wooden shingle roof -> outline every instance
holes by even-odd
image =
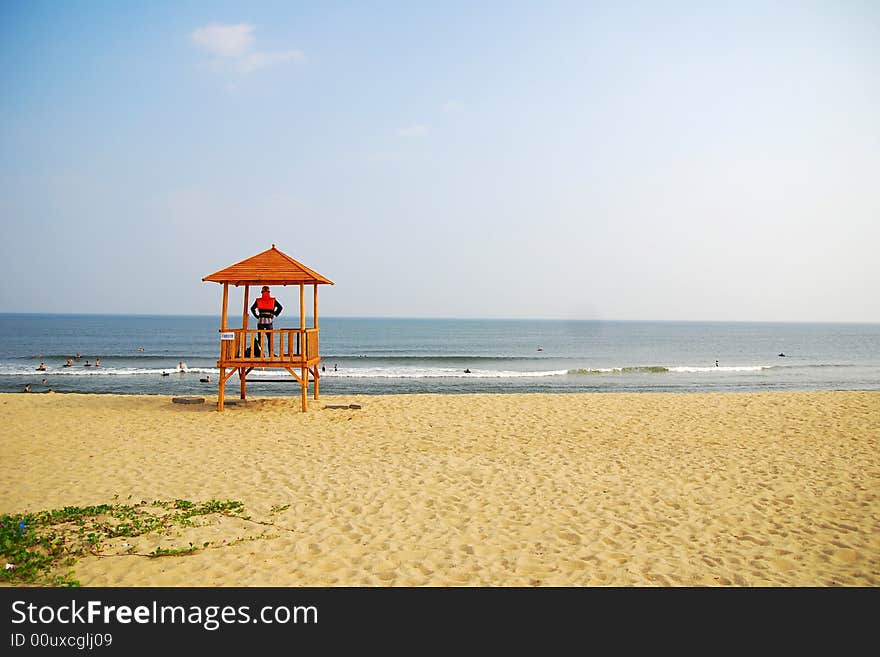
[[[202,281],[207,281],[232,284],[237,286],[244,285],[333,284],[333,282],[277,249],[273,243],[272,248],[204,277]]]

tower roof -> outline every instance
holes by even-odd
[[[271,248],[258,254],[227,267],[205,277],[201,280],[222,283],[229,283],[237,286],[244,285],[332,284],[332,281],[321,275],[279,250],[272,244]]]

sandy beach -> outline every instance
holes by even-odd
[[[72,566],[75,578],[85,586],[831,586],[880,586],[880,392],[776,392],[772,393],[618,394],[571,394],[328,396],[312,402],[308,413],[298,413],[298,398],[255,398],[217,413],[211,396],[204,405],[182,405],[160,395],[1,394],[0,513],[25,513],[71,506],[166,500],[241,500],[247,512],[242,516],[205,518],[201,524],[140,537],[127,555],[118,541]],[[159,545],[170,549],[192,543],[207,546],[188,555],[150,558],[141,554]],[[355,403],[361,409],[329,409],[324,406]]]

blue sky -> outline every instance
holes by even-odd
[[[323,315],[372,316],[821,321],[880,321],[880,5],[874,2],[606,3],[575,2],[405,3],[3,2],[0,6],[0,213],[3,223],[1,312],[218,313],[221,286],[200,281],[203,276],[275,245],[336,282],[320,294]],[[282,301],[295,306],[293,290],[278,293]]]

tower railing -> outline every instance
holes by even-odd
[[[221,330],[220,364],[227,366],[250,365],[258,367],[275,364],[280,366],[306,364],[319,358],[319,328],[286,328],[267,330],[238,328]]]

